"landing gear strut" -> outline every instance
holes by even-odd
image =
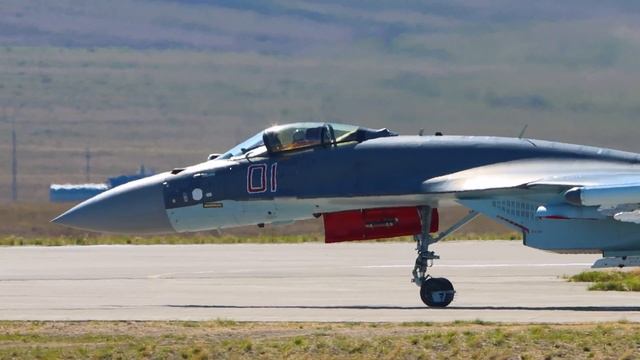
[[[412,281],[420,287],[420,298],[428,307],[443,308],[449,305],[454,300],[455,291],[453,286],[450,281],[445,278],[433,278],[427,274],[427,268],[433,266],[433,261],[441,258],[433,252],[429,250],[429,246],[445,238],[478,216],[478,213],[472,210],[469,214],[437,237],[433,238],[430,234],[432,207],[419,207],[422,227],[421,234],[413,236],[417,244],[417,251],[418,255],[416,259],[414,268],[412,272],[413,277]]]

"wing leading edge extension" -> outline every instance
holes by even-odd
[[[538,186],[571,187],[584,186],[622,186],[633,184],[640,186],[640,165],[633,165],[626,163],[616,163],[596,161],[558,160],[520,160],[478,167],[426,180],[422,185],[422,192],[435,194],[442,193],[458,193],[521,188],[532,188]]]

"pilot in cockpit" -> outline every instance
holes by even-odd
[[[322,128],[310,128],[306,129],[298,129],[293,133],[292,138],[292,148],[299,148],[317,145],[320,143],[321,139],[320,133],[321,135]]]
[[[296,147],[305,145],[306,141],[306,133],[304,129],[296,129],[292,137],[292,143],[297,146]]]

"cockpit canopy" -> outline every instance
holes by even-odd
[[[380,137],[396,136],[396,134],[386,129],[374,130],[350,125],[314,122],[303,122],[274,126],[257,134],[221,155],[217,159],[227,159],[239,156],[256,156],[266,154],[275,154],[316,147],[323,147],[336,146],[341,143],[354,142],[359,142]]]

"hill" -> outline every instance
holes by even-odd
[[[45,201],[49,182],[83,182],[85,147],[93,151],[93,181],[136,169],[140,163],[157,170],[203,161],[209,152],[223,151],[270,124],[295,121],[326,120],[389,128],[402,133],[415,133],[420,129],[460,134],[517,135],[525,124],[529,124],[527,136],[613,147],[640,152],[636,128],[640,110],[640,25],[637,20],[640,7],[633,1],[561,1],[514,2],[502,0],[468,1],[374,1],[336,0],[319,2],[269,1],[65,1],[11,0],[0,3],[0,170],[0,201],[9,200],[9,173],[10,120],[16,120],[19,140],[20,200]]]

